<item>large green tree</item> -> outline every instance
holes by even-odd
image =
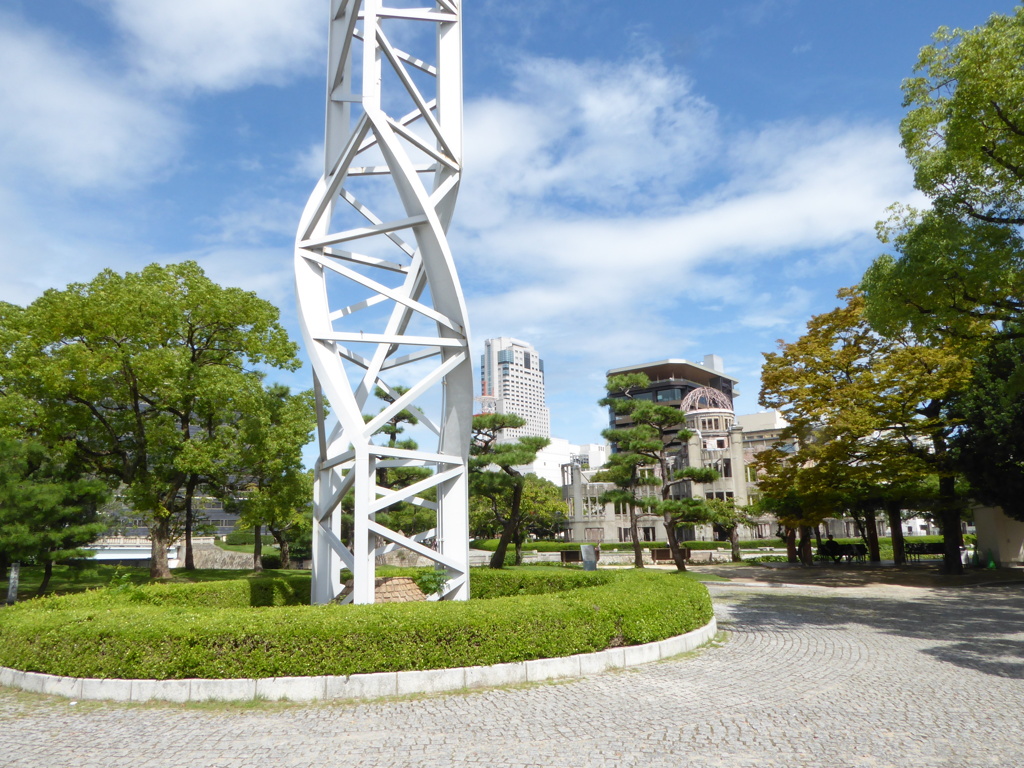
[[[797,497],[804,499],[796,519],[800,525],[814,525],[816,520],[846,510],[861,516],[868,525],[867,536],[877,558],[877,538],[872,533],[875,508],[895,509],[896,499],[930,474],[938,475],[939,490],[935,513],[946,536],[946,570],[960,572],[961,500],[956,490],[957,465],[949,441],[960,424],[950,408],[954,398],[969,380],[971,364],[954,344],[937,342],[924,345],[910,332],[884,337],[872,331],[864,315],[864,298],[857,290],[840,291],[844,305],[810,319],[804,336],[789,344],[780,342],[780,352],[766,354],[762,375],[761,405],[780,410],[790,424],[782,435],[796,439],[800,448],[789,457],[764,456],[766,462],[776,459],[795,484]],[[775,496],[785,498],[784,489],[776,488]]]
[[[241,415],[234,432],[232,450],[210,457],[214,462],[206,469],[210,478],[217,478],[226,503],[235,505],[240,514],[240,524],[255,527],[254,570],[261,570],[262,528],[266,528],[278,543],[283,568],[290,567],[289,534],[300,528],[311,515],[313,477],[303,468],[301,452],[316,425],[312,390],[293,395],[284,385],[273,385],[265,389],[257,407]],[[229,456],[229,461],[216,461]]]
[[[519,517],[520,525],[513,537],[516,548],[516,559],[522,561],[522,545],[527,536],[533,535],[542,538],[552,538],[563,529],[566,518],[566,503],[563,499],[561,489],[553,483],[532,473],[524,475]],[[491,538],[500,535],[504,527],[503,522],[511,517],[512,489],[496,484],[492,487],[481,483],[470,496],[470,534],[476,538]],[[491,495],[483,495],[484,490]]]
[[[953,410],[962,421],[962,428],[953,440],[960,467],[969,482],[973,498],[989,504],[1000,506],[1006,514],[1024,522],[1024,338],[1002,340],[991,345],[976,365],[971,385],[962,391],[953,405]]]
[[[278,322],[278,310],[251,292],[216,285],[194,261],[170,266],[151,265],[136,273],[103,272],[91,281],[48,291],[22,311],[3,313],[15,329],[2,337],[7,354],[0,358],[0,392],[31,404],[35,430],[49,444],[70,440],[91,470],[121,489],[127,501],[147,518],[152,541],[152,576],[168,577],[166,550],[180,520],[195,453],[184,450],[202,430],[202,418],[212,413],[238,414],[252,409],[262,396],[261,376],[255,367],[297,369],[296,348]]]
[[[921,50],[914,76],[903,83],[904,105],[909,109],[901,124],[902,143],[914,171],[915,185],[932,203],[926,212],[895,206],[890,220],[880,225],[881,238],[896,250],[877,259],[864,276],[868,316],[874,327],[884,332],[901,332],[908,323],[922,339],[938,332],[968,339],[1009,332],[1020,336],[1024,327],[1003,325],[1021,318],[1024,307],[1024,247],[1019,228],[1024,222],[1024,70],[1020,64],[1024,41],[1024,8],[1019,6],[1012,15],[993,15],[986,24],[971,30],[940,28],[932,43]]]

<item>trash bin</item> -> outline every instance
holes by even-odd
[[[597,554],[593,545],[581,545],[580,549],[583,561],[583,566],[585,571],[597,571]]]

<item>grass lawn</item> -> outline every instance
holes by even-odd
[[[245,553],[250,555],[254,553],[254,544],[243,544],[239,545],[227,544],[219,539],[215,539],[215,545],[223,550],[237,552]],[[279,548],[275,545],[269,545],[264,542],[262,550],[263,554],[278,554]]]

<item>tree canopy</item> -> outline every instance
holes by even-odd
[[[473,438],[470,451],[470,494],[490,498],[495,516],[502,527],[498,545],[490,561],[490,568],[503,568],[505,554],[510,543],[515,543],[517,565],[521,560],[521,544],[526,531],[523,510],[524,493],[527,483],[527,474],[521,469],[536,459],[537,452],[548,445],[550,439],[537,436],[523,436],[513,441],[501,442],[501,430],[519,428],[526,424],[525,418],[512,414],[482,414],[473,417]]]
[[[3,564],[32,561],[44,564],[44,577],[38,593],[43,594],[47,588],[54,561],[69,558],[91,557],[93,552],[83,549],[107,528],[100,520],[98,510],[109,494],[105,483],[86,477],[76,468],[73,458],[59,456],[47,451],[40,443],[30,440],[0,439],[0,560]]]
[[[954,403],[953,410],[961,420],[962,428],[953,440],[960,467],[970,484],[972,496],[979,501],[1001,507],[1006,514],[1024,522],[1024,338],[1002,340],[991,345],[978,362],[970,385],[959,394]]]
[[[22,413],[30,432],[50,446],[69,441],[90,471],[121,489],[129,503],[148,518],[153,544],[152,560],[153,576],[167,576],[166,548],[182,509],[185,488],[209,457],[199,450],[197,438],[217,438],[219,426],[255,409],[263,396],[262,375],[256,368],[297,369],[296,347],[279,323],[277,309],[251,292],[216,285],[194,261],[170,266],[151,265],[136,273],[118,274],[108,269],[89,282],[49,290],[24,310],[3,306],[1,340],[6,354],[0,357],[0,387],[7,409]]]
[[[901,124],[902,143],[914,171],[915,186],[929,198],[932,207],[924,212],[896,205],[889,220],[879,225],[880,238],[897,252],[879,257],[863,277],[868,317],[875,328],[887,333],[909,324],[921,338],[937,332],[971,339],[1008,331],[1002,324],[1020,319],[1024,308],[1024,250],[1019,228],[1024,222],[1024,72],[1020,65],[1020,53],[1024,48],[1024,7],[1018,7],[1012,15],[993,15],[986,24],[972,30],[939,28],[932,44],[922,49],[913,76],[903,83],[904,104],[909,110]],[[1019,324],[1010,332],[1021,334]]]
[[[689,484],[711,482],[719,478],[718,472],[693,461],[683,450],[693,433],[685,428],[687,415],[677,408],[634,397],[636,393],[649,385],[649,378],[643,373],[610,376],[606,383],[607,396],[599,403],[611,408],[616,415],[629,417],[623,426],[603,430],[602,435],[617,448],[609,461],[607,469],[594,475],[595,480],[613,482],[619,487],[601,497],[605,502],[619,503],[628,508],[636,567],[643,567],[636,521],[640,512],[661,516],[664,521],[669,547],[678,570],[686,570],[685,557],[679,544],[676,527],[684,523],[708,522],[714,514],[703,499],[689,494]]]
[[[761,480],[762,490],[778,504],[780,517],[800,526],[814,526],[825,518],[846,512],[864,517],[871,546],[875,509],[886,507],[886,499],[906,495],[929,474],[939,475],[941,489],[936,512],[955,547],[955,562],[946,565],[955,571],[959,564],[960,511],[955,489],[956,463],[948,444],[959,423],[949,408],[954,397],[970,379],[971,363],[955,345],[937,340],[924,345],[910,332],[884,337],[871,330],[864,316],[864,299],[858,290],[844,289],[839,295],[845,305],[810,319],[805,334],[793,343],[780,342],[780,352],[765,354],[760,401],[763,406],[780,410],[790,424],[781,434],[796,441],[799,447],[793,454],[770,450],[757,458],[767,476]]]

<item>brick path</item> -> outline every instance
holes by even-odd
[[[1019,584],[950,590],[884,586],[849,588],[710,586],[728,642],[680,659],[566,683],[359,705],[258,705],[254,708],[80,703],[0,690],[0,765],[10,768],[118,768],[332,766],[618,766],[760,768],[843,766],[1021,766],[1024,762],[1024,591]]]

